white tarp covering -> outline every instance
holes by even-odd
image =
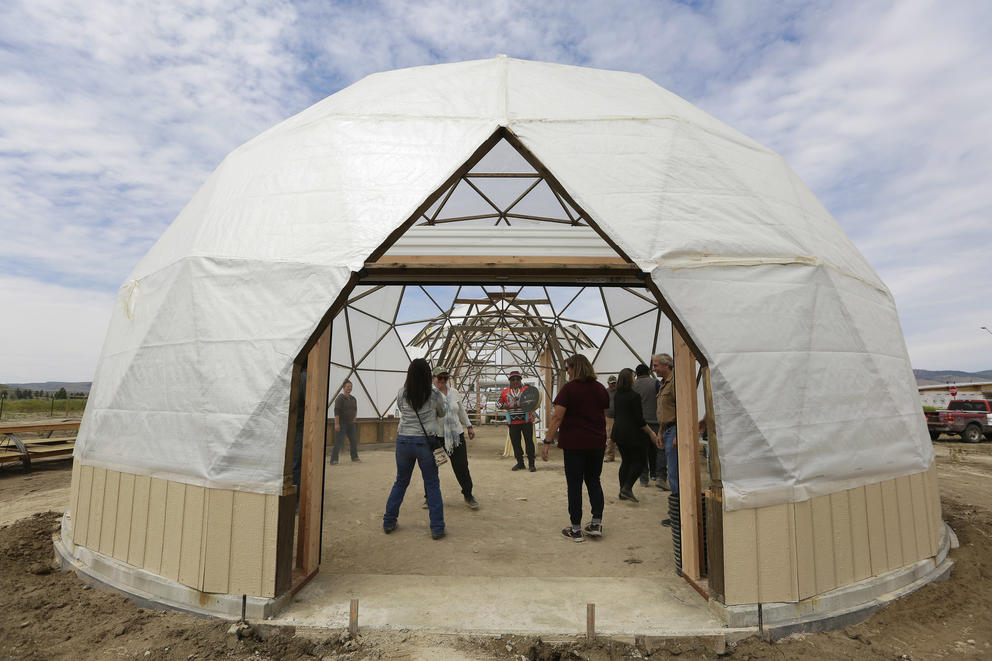
[[[349,277],[499,126],[506,126],[547,167],[599,227],[652,277],[710,364],[727,508],[735,509],[795,501],[927,469],[933,456],[892,297],[840,228],[780,157],[639,75],[497,58],[372,75],[262,134],[229,155],[129,277],[120,292],[75,451],[81,463],[210,486],[276,494],[282,485],[291,364]]]

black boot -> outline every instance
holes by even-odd
[[[516,471],[521,470],[525,468],[525,466],[522,460],[518,460],[518,461],[511,469],[512,471]]]
[[[533,458],[529,458],[528,462],[529,464],[529,469],[528,467],[529,472],[536,472],[535,459]]]

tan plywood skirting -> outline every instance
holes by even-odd
[[[260,494],[234,492],[233,499],[231,555],[229,577],[229,592],[237,594],[261,594],[264,557],[263,545],[266,497]],[[264,523],[261,527],[256,524],[260,521]]]
[[[146,543],[143,565],[137,565],[157,575],[161,575],[161,568],[165,535],[165,526],[168,482],[162,479],[152,478],[150,482],[150,489]]]
[[[276,596],[276,562],[280,496],[257,494],[207,488],[80,465],[74,467],[70,502],[73,525],[73,543],[203,592],[268,597]],[[283,497],[284,507],[293,503]]]
[[[788,504],[756,509],[756,537],[754,546],[758,551],[758,570],[759,602],[773,601],[776,596],[784,594],[792,595],[792,600],[798,600],[797,573],[794,569],[796,555],[794,551],[794,524],[791,510]],[[765,543],[772,540],[776,543]]]
[[[179,581],[179,569],[182,546],[183,518],[185,511],[185,489],[186,485],[169,481],[167,488],[164,535],[162,548],[161,575],[175,581]]]
[[[725,554],[725,596],[727,604],[754,603],[757,599],[759,584],[756,510],[750,509],[724,513],[724,540],[732,540],[733,551]]]
[[[115,528],[113,548],[113,558],[126,562],[129,552],[130,535],[132,522],[133,510],[134,484],[135,476],[131,474],[120,474],[117,506],[117,515],[115,519]]]
[[[865,488],[850,489],[847,493],[851,528],[851,548],[853,573],[852,581],[859,581],[871,576],[871,558],[869,538],[868,509]]]
[[[880,483],[882,499],[882,509],[887,555],[886,559],[887,569],[894,569],[907,564],[903,562],[903,551],[901,543],[902,539],[900,524],[898,496],[895,481],[891,480]]]
[[[104,506],[104,497],[107,470],[96,468],[93,471],[89,512],[87,542],[86,546],[94,550],[99,550]]]
[[[86,545],[89,523],[91,497],[93,474],[93,468],[88,466],[80,466],[78,489],[74,482],[72,489],[77,495],[76,509],[71,510],[73,525],[73,542],[77,544]]]
[[[864,487],[866,497],[870,559],[870,566],[873,574],[879,571],[888,570],[888,555],[884,521],[884,514],[882,502],[882,490],[880,484],[871,484]]]
[[[150,489],[151,479],[146,476],[134,476],[134,490],[130,528],[130,534],[128,554],[125,562],[137,566],[142,566],[145,553],[147,534]]]
[[[229,593],[234,505],[234,492],[225,490],[210,490],[208,496],[206,527],[202,573],[203,590],[207,592],[222,593]]]
[[[185,485],[185,491],[183,517],[181,526],[182,530],[178,582],[193,586],[199,585],[201,553],[203,538],[205,495],[203,487]]]
[[[100,538],[98,550],[105,555],[113,555],[114,541],[116,530],[116,520],[120,481],[120,473],[113,471],[107,471],[106,475],[104,491]]]
[[[77,462],[73,461],[72,476],[70,495],[70,510],[74,515],[78,510],[79,491],[80,485],[81,465]],[[73,526],[77,523],[73,519]]]
[[[796,539],[795,543],[796,553],[795,564],[797,571],[797,584],[799,599],[805,599],[816,594],[816,569],[814,553],[814,544],[812,506],[810,500],[790,506],[794,515]]]
[[[934,468],[926,472],[843,491],[798,503],[724,512],[724,562],[725,600],[726,605],[799,601],[899,568],[936,555],[941,521]]]
[[[832,543],[834,551],[834,580],[837,585],[847,585],[854,582],[853,557],[853,546],[849,496],[849,491],[833,494],[828,497],[830,508],[833,538]]]

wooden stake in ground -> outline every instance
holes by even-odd
[[[350,600],[349,629],[349,635],[353,638],[357,635],[358,627],[358,606],[359,600],[356,598]]]
[[[587,605],[587,638],[591,639],[595,638],[595,603],[589,602]]]

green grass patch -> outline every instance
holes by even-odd
[[[25,415],[40,416],[47,416],[60,418],[66,416],[66,399],[59,399],[53,400],[49,398],[18,399],[5,399],[3,403],[3,419],[18,418]],[[69,417],[80,416],[85,408],[88,399],[69,399]]]

